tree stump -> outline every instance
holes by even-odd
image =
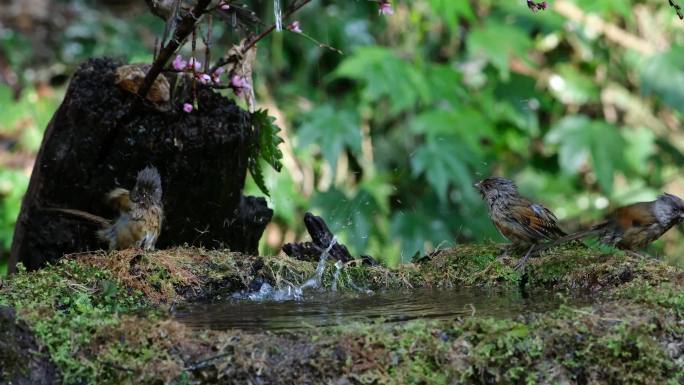
[[[91,59],[80,66],[70,83],[64,99],[46,129],[16,226],[10,259],[10,270],[20,261],[29,269],[39,268],[46,262],[54,262],[66,253],[106,248],[105,244],[96,237],[97,225],[80,219],[41,209],[51,207],[82,210],[106,218],[114,218],[117,214],[104,202],[104,195],[114,187],[132,188],[138,171],[148,165],[156,166],[161,174],[165,217],[157,248],[166,248],[183,244],[213,248],[223,248],[255,254],[259,239],[272,215],[263,198],[242,197],[248,162],[249,148],[257,139],[250,123],[250,115],[230,100],[197,83],[198,110],[186,114],[181,108],[183,100],[173,99],[170,113],[142,106],[136,96],[117,87],[115,71],[121,62],[110,59]]]

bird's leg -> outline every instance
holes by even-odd
[[[538,246],[533,244],[522,258],[516,265],[514,269],[517,270],[523,270],[523,272],[529,257],[533,254],[533,250]]]
[[[511,253],[512,249],[516,248],[515,247],[513,244],[506,244],[501,250],[500,254],[497,257],[498,260],[502,260],[508,257]]]

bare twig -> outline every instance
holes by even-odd
[[[209,357],[184,368],[184,371],[192,371],[204,368],[213,365],[215,360],[234,354],[231,352],[225,352],[227,353],[223,353]]]
[[[0,82],[4,82],[12,89],[13,93],[13,97],[15,101],[19,99],[22,91],[22,87],[19,81],[19,78],[7,59],[8,57],[4,51],[2,47],[0,47]]]
[[[205,46],[205,55],[204,72],[207,73],[210,67],[211,53],[211,44],[213,24],[212,25],[213,20],[212,15],[208,15],[208,22],[207,31],[206,35],[201,34],[203,42]]]
[[[173,36],[167,44],[161,49],[157,58],[152,65],[146,76],[142,85],[139,89],[138,94],[141,98],[145,98],[154,82],[163,69],[166,64],[182,43],[194,30],[197,23],[205,12],[211,0],[198,0],[197,4],[189,12],[184,15],[174,31]]]
[[[677,15],[680,19],[680,20],[684,20],[684,13],[683,13],[680,5],[674,0],[668,0],[670,6],[674,8]]]

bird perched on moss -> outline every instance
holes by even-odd
[[[543,247],[546,248],[551,247],[575,240],[595,236],[602,243],[622,249],[634,254],[636,249],[643,248],[662,236],[667,231],[684,220],[684,201],[675,195],[665,193],[653,201],[636,203],[621,207],[610,213],[603,222],[592,227],[560,238]]]
[[[500,177],[488,177],[474,185],[479,191],[488,205],[490,218],[500,233],[512,243],[512,247],[518,249],[526,247],[527,251],[515,268],[520,269],[524,267],[529,257],[535,252],[535,248],[542,243],[560,238],[567,234],[558,227],[556,216],[548,209],[540,204],[534,203],[520,195],[516,186],[511,180]],[[507,249],[504,253],[504,256],[511,250]]]
[[[45,209],[49,211],[54,211],[73,215],[96,223],[103,227],[97,234],[99,238],[107,242],[110,250],[132,248],[141,248],[145,250],[153,250],[160,232],[163,216],[162,193],[161,179],[156,167],[147,167],[138,173],[134,187],[131,191],[121,188],[114,189],[107,196],[107,200],[115,209],[119,210],[119,217],[115,220],[111,221],[89,213],[78,210],[54,208]]]
[[[137,247],[147,250],[153,249],[160,232],[163,217],[162,190],[160,176],[156,168],[152,167],[147,167],[138,173],[134,188],[130,191],[120,188],[112,190],[108,195],[108,199],[120,212],[119,218],[111,224],[98,232],[99,237],[108,241],[110,250]]]

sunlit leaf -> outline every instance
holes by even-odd
[[[590,102],[598,101],[599,97],[599,90],[597,86],[591,78],[570,65],[562,64],[557,67],[555,72],[549,78],[549,89],[553,95],[566,104],[584,104]]]

